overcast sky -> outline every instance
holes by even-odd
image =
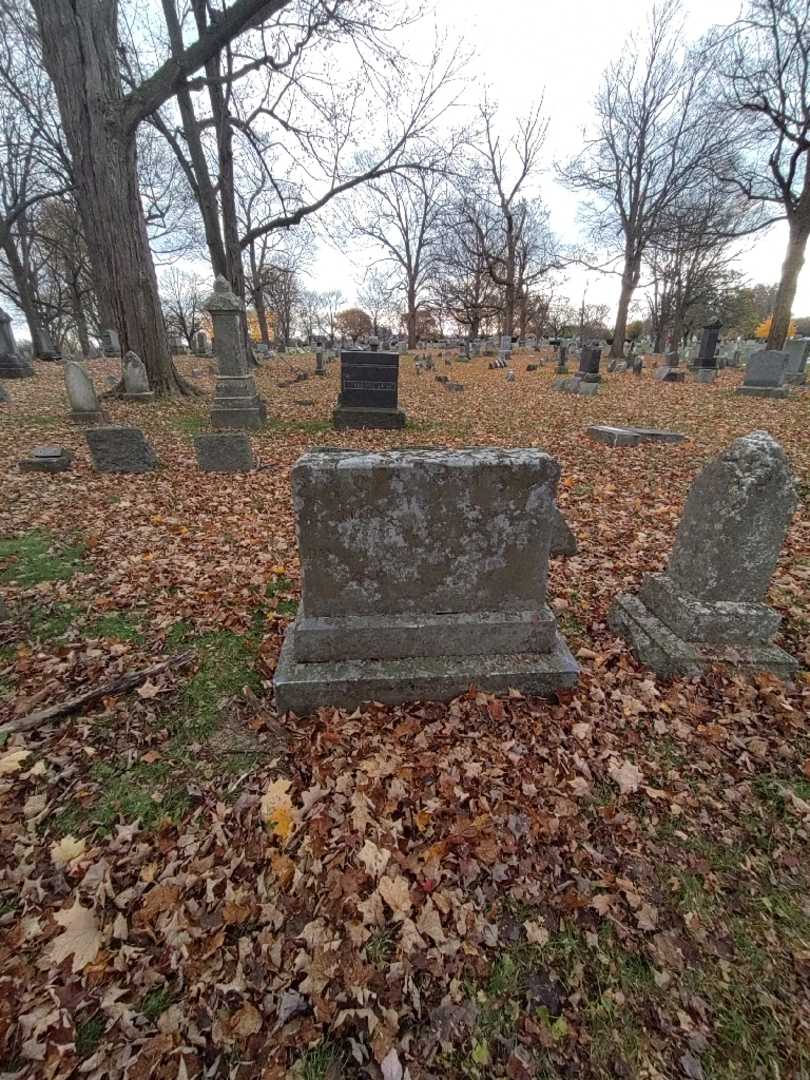
[[[438,17],[449,35],[459,35],[479,52],[479,60],[471,66],[475,84],[468,93],[472,101],[486,85],[500,104],[503,120],[521,114],[545,89],[545,110],[550,118],[545,174],[540,178],[540,191],[551,212],[551,225],[564,244],[578,240],[577,196],[564,190],[554,179],[553,162],[567,160],[579,150],[583,131],[592,118],[591,103],[605,65],[619,52],[631,30],[643,27],[648,9],[647,0],[558,0],[552,3],[528,0],[443,0],[437,5]],[[748,242],[750,249],[739,258],[739,269],[752,282],[778,282],[787,238],[787,224],[783,222]],[[343,253],[321,243],[310,286],[320,289],[341,288],[348,299],[354,300],[356,288],[364,273],[364,258],[353,261]],[[620,287],[618,277],[575,269],[566,272],[566,281],[559,291],[577,304],[586,290],[588,303],[607,303],[614,312]],[[711,24],[732,22],[739,10],[739,0],[696,0],[688,10],[686,25],[689,37],[699,37]],[[794,306],[794,314],[810,316],[810,269],[804,268]],[[425,25],[411,34],[425,34],[430,26]],[[405,42],[406,51],[413,52],[414,42]]]

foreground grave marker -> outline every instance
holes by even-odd
[[[312,451],[297,461],[292,476],[302,567],[302,600],[297,619],[288,630],[275,678],[278,709],[304,713],[326,704],[352,708],[365,701],[449,700],[472,686],[502,692],[512,687],[538,695],[575,684],[579,670],[546,603],[546,584],[559,466],[549,455],[535,450],[472,449],[468,450],[407,450],[382,453]]]

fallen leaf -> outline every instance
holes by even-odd
[[[412,906],[409,893],[408,881],[400,875],[395,878],[387,877],[380,880],[378,891],[395,916],[399,918],[404,918],[409,914]]]
[[[609,769],[609,775],[619,787],[621,794],[630,794],[637,791],[643,778],[639,769],[632,763],[626,760],[620,766],[613,762]]]
[[[59,841],[51,844],[50,851],[51,859],[56,867],[62,867],[84,854],[86,846],[86,842],[83,838],[77,839],[68,834]]]
[[[54,939],[51,948],[50,960],[55,964],[60,964],[68,955],[73,955],[72,971],[74,975],[95,960],[102,942],[94,910],[81,905],[77,895],[74,904],[71,908],[56,912],[54,918],[64,929],[62,933]]]
[[[19,771],[24,761],[31,755],[31,751],[27,750],[13,750],[0,757],[0,776],[10,774]]]

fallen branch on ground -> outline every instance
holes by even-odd
[[[62,702],[15,719],[0,727],[0,735],[15,733],[34,729],[42,724],[78,711],[85,706],[108,696],[115,695],[128,691],[170,667],[181,667],[188,663],[194,654],[189,651],[177,655],[150,667],[136,671]]]

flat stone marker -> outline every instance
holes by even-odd
[[[552,389],[566,393],[584,396],[595,396],[599,391],[599,383],[594,381],[586,381],[579,375],[574,375],[567,378],[559,379],[552,384]]]
[[[772,350],[762,350],[751,354],[747,362],[744,384],[737,388],[735,393],[746,396],[777,398],[777,399],[790,397],[790,391],[784,384],[790,356],[787,352]]]
[[[129,427],[106,426],[90,429],[85,433],[95,469],[100,472],[143,473],[155,469],[158,463],[155,453],[140,429]]]
[[[73,456],[73,452],[67,449],[59,447],[38,447],[33,449],[27,458],[21,460],[19,465],[22,472],[40,472],[55,473],[65,471],[69,469]]]
[[[657,368],[654,373],[655,380],[666,382],[681,383],[685,382],[685,371],[666,365],[662,365]]]
[[[663,677],[698,674],[718,663],[750,672],[766,670],[785,677],[798,668],[795,660],[772,642],[781,617],[763,602],[798,498],[786,456],[780,445],[767,433],[758,431],[739,439],[705,467],[690,489],[666,572],[644,577],[638,597],[627,593],[618,598],[609,616],[610,627],[626,639],[639,660]]]
[[[575,684],[579,669],[560,634],[545,596],[559,466],[549,455],[530,449],[409,450],[386,452],[312,451],[298,460],[291,473],[302,569],[302,601],[297,618],[287,632],[275,678],[278,709],[303,714],[324,705],[353,708],[365,701],[450,700],[473,685],[494,693],[513,688],[540,695]]]
[[[225,473],[243,473],[251,471],[256,467],[248,434],[237,432],[226,432],[199,435],[194,438],[195,451],[199,468],[203,471]]]
[[[686,439],[685,435],[672,431],[631,427],[600,425],[594,425],[587,428],[587,434],[596,441],[613,447],[624,446],[635,446],[642,442],[680,443]]]
[[[465,388],[464,384],[458,382],[448,381],[445,385],[446,389],[451,392],[463,392]]]

